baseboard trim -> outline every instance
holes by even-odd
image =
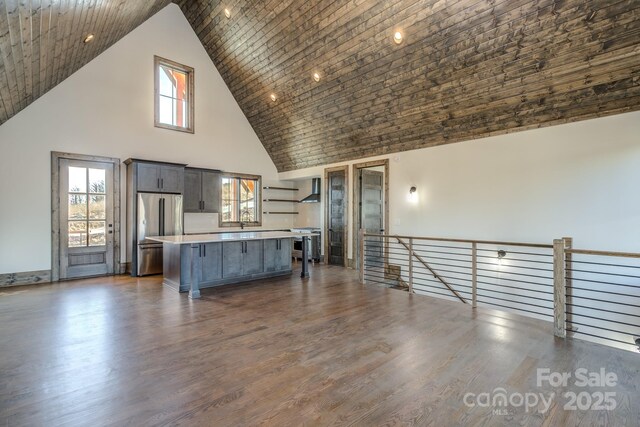
[[[129,262],[119,262],[117,270],[118,272],[117,274],[123,275],[124,274],[130,273],[131,263]]]
[[[0,287],[6,287],[27,285],[47,283],[51,283],[51,270],[40,270],[38,271],[34,271],[14,273],[8,273],[0,274]]]

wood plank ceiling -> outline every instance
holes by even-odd
[[[283,171],[417,148],[640,109],[640,0],[310,0],[176,0],[279,170]],[[0,0],[0,125],[171,2],[165,0]],[[394,32],[400,31],[405,39],[400,44],[393,43]],[[92,43],[82,43],[89,32],[97,36]],[[319,83],[311,77],[317,71]]]
[[[169,0],[0,0],[0,125],[16,114],[120,39],[170,2]],[[94,40],[85,44],[84,40],[88,34],[94,34]]]
[[[441,144],[640,109],[640,1],[634,0],[272,0],[176,0],[279,170],[283,171]],[[400,45],[392,40],[397,30],[405,37]],[[312,77],[315,71],[321,76],[317,84]],[[270,101],[271,93],[277,96],[277,102]]]

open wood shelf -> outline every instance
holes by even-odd
[[[262,188],[266,190],[277,190],[294,191],[298,191],[298,188],[294,188],[278,187],[270,186],[266,186]]]
[[[276,211],[263,211],[263,214],[271,215],[275,214],[282,215],[297,215],[298,213],[299,212],[294,212]]]
[[[266,198],[268,199],[263,199],[263,202],[285,202],[298,203],[298,200],[288,199],[282,199],[270,198]]]

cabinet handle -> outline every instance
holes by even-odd
[[[206,246],[205,244],[201,245],[203,246],[203,256],[206,257]]]
[[[205,201],[202,201],[202,210],[205,210]]]
[[[158,189],[162,188],[160,186],[160,178],[157,178],[157,187]]]
[[[199,257],[202,257],[202,245],[199,245]]]
[[[163,183],[163,179],[160,180],[161,184],[161,188],[163,189],[164,187]]]

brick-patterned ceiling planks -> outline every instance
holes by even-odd
[[[170,0],[21,0],[0,0],[0,125],[83,66],[168,4]],[[96,35],[92,42],[85,44],[84,40],[89,33]]]
[[[279,170],[282,171],[442,144],[640,109],[640,1],[634,0],[284,0],[176,0]],[[400,45],[393,43],[394,32],[400,30],[405,38]],[[311,76],[317,71],[322,78],[316,83]],[[277,102],[269,100],[272,93],[277,95]],[[224,9],[230,10],[230,18],[225,17]]]

